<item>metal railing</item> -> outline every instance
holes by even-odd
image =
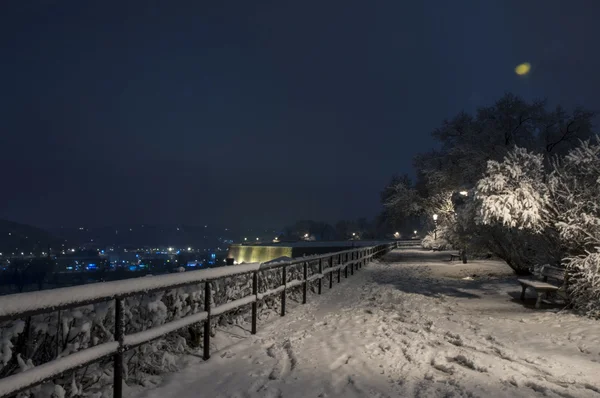
[[[371,258],[382,255],[396,247],[396,243],[384,244],[266,264],[248,264],[189,272],[140,278],[4,296],[0,296],[0,322],[54,312],[92,304],[115,300],[115,322],[114,341],[99,344],[48,362],[19,373],[0,379],[0,398],[13,395],[55,378],[65,372],[75,370],[111,355],[113,356],[113,398],[121,398],[123,390],[123,353],[131,349],[193,324],[203,322],[203,359],[210,359],[210,337],[211,318],[251,304],[251,334],[257,334],[257,323],[258,303],[266,298],[279,294],[281,298],[280,315],[284,316],[286,312],[286,294],[291,288],[302,287],[302,304],[306,303],[309,282],[318,282],[317,293],[321,294],[324,279],[328,276],[329,288],[333,287],[334,273],[337,273],[337,283],[341,282],[342,269],[346,278],[367,263]],[[204,282],[204,310],[146,330],[125,335],[124,328],[123,300],[128,297],[189,286]],[[252,294],[215,307],[211,305],[211,283],[221,279],[252,273]],[[259,293],[259,272],[281,269],[282,283],[276,288]],[[288,281],[287,273],[290,268],[302,266],[301,278]],[[318,262],[318,271],[309,277],[308,272],[309,262]]]

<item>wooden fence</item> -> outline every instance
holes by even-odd
[[[334,273],[339,284],[342,272],[346,278],[364,265],[372,258],[386,253],[397,246],[396,242],[320,255],[300,258],[280,262],[261,264],[249,264],[173,274],[139,278],[34,292],[0,296],[0,322],[21,319],[32,316],[64,310],[91,304],[115,300],[115,320],[114,341],[102,343],[45,363],[22,372],[0,379],[0,397],[8,397],[55,378],[68,371],[75,370],[108,356],[113,356],[113,378],[114,398],[121,398],[123,390],[123,352],[193,324],[203,323],[204,329],[203,356],[206,361],[210,358],[210,326],[211,318],[251,304],[251,333],[256,334],[258,303],[268,297],[276,295],[281,296],[280,315],[284,316],[286,312],[286,294],[290,289],[302,287],[302,304],[306,303],[308,283],[318,282],[317,291],[321,295],[324,279],[328,279],[329,288],[333,287]],[[123,320],[123,299],[137,295],[163,291],[192,285],[204,282],[204,310],[143,331],[125,335]],[[223,279],[252,273],[252,294],[215,307],[211,305],[211,283]],[[259,272],[281,270],[282,282],[278,287],[259,293]],[[288,281],[287,272],[302,266],[301,278]],[[318,272],[308,276],[308,262],[318,262]]]

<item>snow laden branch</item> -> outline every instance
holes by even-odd
[[[502,162],[489,161],[484,177],[478,182],[476,192],[476,199],[480,201],[479,222],[487,225],[499,223],[506,227],[530,230],[537,233],[542,232],[548,222],[547,211],[549,204],[549,195],[545,180],[544,160],[542,155],[533,154],[523,148],[515,147],[513,151],[509,152]]]
[[[595,143],[588,141],[582,142],[580,146],[570,151],[564,158],[554,162],[554,169],[549,179],[549,185],[557,216],[556,226],[562,239],[567,242],[572,242],[581,249],[591,250],[595,247],[600,245],[600,180],[600,150],[599,139],[595,138]]]

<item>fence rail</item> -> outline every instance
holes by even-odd
[[[59,376],[65,372],[77,369],[111,355],[113,356],[113,398],[122,398],[123,370],[123,352],[193,324],[202,322],[204,327],[203,357],[207,361],[210,357],[210,327],[211,318],[251,304],[251,333],[255,335],[257,328],[258,302],[276,294],[281,296],[280,315],[285,316],[287,290],[302,286],[302,303],[306,304],[308,284],[317,281],[317,294],[322,292],[323,279],[329,277],[329,288],[333,287],[334,272],[337,274],[337,283],[341,282],[342,269],[346,278],[364,265],[372,258],[386,253],[396,247],[396,243],[384,244],[266,264],[248,264],[167,275],[140,278],[4,296],[0,296],[0,322],[24,318],[111,300],[115,301],[115,320],[114,341],[96,345],[7,377],[0,379],[0,397],[11,396]],[[123,300],[128,297],[193,285],[204,282],[204,310],[143,331],[125,335],[123,320]],[[252,273],[252,293],[248,296],[213,307],[211,303],[211,283],[218,280]],[[282,273],[282,285],[259,294],[259,272],[280,269]],[[287,271],[302,265],[301,278],[288,281]],[[307,270],[309,262],[318,261],[318,272],[309,277]]]

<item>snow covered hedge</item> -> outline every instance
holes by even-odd
[[[0,324],[0,378],[8,376],[102,343],[114,341],[114,300],[102,303],[30,317]],[[159,374],[178,370],[179,357],[187,353],[194,353],[200,349],[203,331],[202,324],[196,324],[124,353],[125,381],[128,385],[135,384],[145,385],[154,382]],[[196,285],[124,299],[124,322],[126,335],[149,329],[203,310],[204,300],[204,283]],[[106,358],[81,369],[64,374],[58,379],[33,388],[20,396],[42,397],[83,396],[108,397],[112,395],[112,358]],[[252,291],[252,275],[248,274],[218,280],[212,283],[211,302],[216,306],[250,295]],[[249,323],[250,305],[227,313],[213,318],[211,334],[215,334],[216,328],[223,325]],[[281,286],[281,268],[259,272],[259,293]],[[259,303],[259,321],[274,314],[279,305],[278,296],[267,298]],[[302,266],[288,267],[288,281],[301,278]],[[294,289],[288,292],[288,298],[299,300],[301,289]],[[318,271],[317,264],[313,261],[309,267],[309,276]]]

